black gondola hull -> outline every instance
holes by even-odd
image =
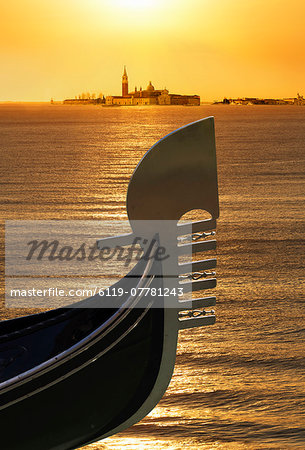
[[[143,315],[143,309],[136,308],[128,319],[115,333],[124,333],[134,322],[137,316],[143,316],[137,325],[116,345],[110,351],[94,360],[94,353],[97,355],[104,350],[113,336],[107,342],[99,342],[85,355],[86,351],[81,354],[81,360],[71,360],[53,373],[47,373],[44,377],[20,388],[13,398],[11,393],[5,394],[13,399],[23,397],[28,392],[57,380],[57,382],[0,411],[1,429],[1,444],[6,450],[21,449],[25,450],[58,449],[76,448],[100,437],[106,434],[133,415],[150,394],[158,375],[162,353],[163,331],[163,309],[153,308]],[[64,374],[72,371],[87,361],[92,360],[81,369],[59,381]]]

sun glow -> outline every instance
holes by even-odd
[[[152,29],[155,34],[156,28],[160,29],[163,25],[164,18],[168,17],[169,11],[172,7],[173,3],[180,0],[110,0],[102,5],[106,6],[108,19],[107,24],[111,24],[112,28],[116,28],[121,32],[128,33],[129,37],[140,31],[147,34]],[[167,26],[168,28],[168,20],[166,20]]]
[[[156,87],[168,86],[170,92],[197,93],[204,100],[222,99],[226,97],[293,97],[297,92],[304,93],[305,58],[303,57],[305,44],[304,22],[305,0],[273,0],[262,5],[262,1],[225,0],[221,1],[190,0],[14,0],[1,2],[0,26],[3,37],[1,41],[0,100],[20,100],[27,101],[72,98],[83,91],[110,94],[121,93],[120,81],[122,66],[126,63],[132,91],[136,85],[145,87],[150,78]]]
[[[158,1],[156,0],[117,0],[116,2],[118,6],[119,7],[132,8],[136,9],[140,8],[141,9],[152,8],[156,6],[157,6]]]

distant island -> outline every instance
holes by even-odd
[[[219,102],[214,102],[214,104],[219,104],[242,105],[292,105],[305,106],[305,100],[303,96],[302,97],[298,92],[297,97],[293,98],[274,99],[250,98],[243,98],[231,99],[225,98]]]
[[[122,77],[122,95],[118,96],[115,95],[105,96],[101,93],[99,95],[87,93],[80,94],[74,98],[64,99],[63,104],[75,105],[80,104],[92,104],[106,106],[122,106],[145,105],[174,105],[197,106],[201,104],[199,95],[193,95],[171,94],[166,88],[159,90],[154,87],[150,81],[146,89],[138,88],[136,86],[133,92],[129,92],[128,77],[125,65]],[[298,93],[296,97],[276,99],[272,98],[258,98],[254,97],[232,98],[225,98],[221,101],[207,102],[203,103],[218,105],[292,105],[305,106],[305,101],[304,97]],[[53,98],[50,103],[54,103]]]
[[[146,89],[144,91],[141,86],[140,89],[135,88],[134,92],[129,92],[127,71],[125,65],[122,80],[122,96],[106,96],[106,98],[101,94],[97,97],[94,95],[86,94],[82,94],[72,99],[67,99],[62,102],[65,104],[101,104],[107,106],[120,106],[143,105],[175,105],[198,106],[200,105],[200,96],[196,95],[192,95],[170,94],[167,89],[159,90],[155,89],[150,80]]]

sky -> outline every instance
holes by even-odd
[[[10,0],[2,3],[0,18],[1,48],[0,101],[45,101],[72,98],[83,92],[101,93],[105,95],[120,95],[123,66],[127,66],[130,91],[136,86],[145,89],[150,79],[157,90],[166,87],[172,93],[201,95],[201,101],[219,100],[225,97],[265,97],[272,98],[295,97],[298,92],[305,95],[305,4],[304,0],[39,0]]]

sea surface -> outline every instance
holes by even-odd
[[[129,178],[142,155],[159,139],[182,125],[211,115],[215,117],[220,204],[220,217],[217,230],[217,323],[213,326],[180,332],[176,366],[169,388],[157,407],[139,423],[119,434],[84,448],[95,449],[305,449],[305,285],[304,281],[305,151],[305,107],[289,106],[262,106],[132,107],[108,108],[97,106],[71,106],[40,104],[1,104],[0,109],[0,166],[1,270],[2,274],[0,318],[5,319],[27,313],[23,310],[5,308],[3,295],[4,221],[8,219],[126,219],[125,198]]]

